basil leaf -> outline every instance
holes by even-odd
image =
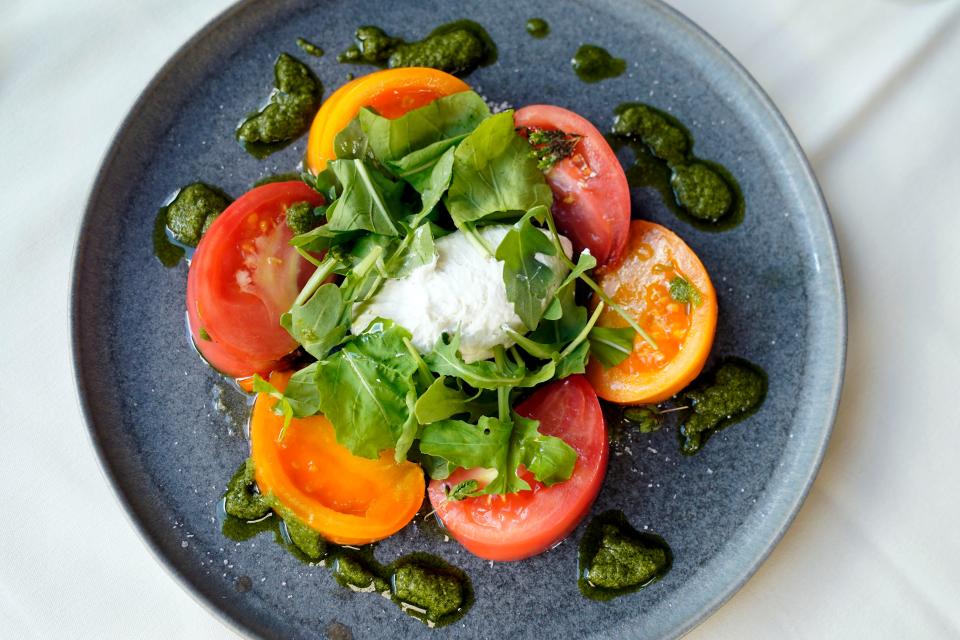
[[[329,229],[333,231],[343,231],[364,230],[383,235],[392,236],[398,235],[398,231],[394,223],[396,212],[402,211],[400,197],[403,187],[402,183],[396,183],[371,167],[364,160],[333,160],[329,164],[343,187],[343,191],[338,199],[331,204],[327,211]]]
[[[541,205],[548,207],[552,204],[552,193],[534,159],[530,156],[528,143],[515,132],[512,109],[486,118],[455,150],[452,179],[449,190],[445,197],[445,203],[457,227],[501,212],[526,211]]]
[[[445,384],[446,376],[440,376],[431,385],[417,400],[415,406],[415,413],[417,420],[420,424],[426,424],[450,418],[468,411],[467,405],[469,398],[465,393],[458,389],[452,389]]]
[[[358,115],[360,125],[376,158],[383,162],[396,161],[413,152],[441,140],[461,136],[474,130],[490,113],[485,101],[475,92],[467,91],[443,97],[394,119],[384,118],[368,108],[363,108]]]
[[[618,365],[632,353],[634,344],[635,330],[630,327],[616,328],[594,326],[588,337],[591,353],[607,368]]]
[[[544,305],[551,287],[558,278],[554,268],[537,258],[538,254],[548,256],[556,255],[556,248],[549,238],[539,229],[532,224],[530,212],[510,229],[496,250],[496,259],[504,263],[503,278],[508,298],[524,325],[530,330],[536,329],[544,312]]]
[[[409,338],[409,333],[397,325],[382,322],[374,323],[368,331],[354,338],[339,351],[318,363],[316,376],[320,397],[320,408],[335,428],[337,441],[356,455],[375,459],[384,449],[397,448],[397,455],[402,456],[398,442],[409,433],[413,419],[413,407],[416,397],[413,377],[418,365],[403,343],[403,338]]]
[[[281,317],[281,324],[306,351],[317,359],[323,359],[331,349],[345,338],[348,327],[345,316],[345,308],[340,289],[331,282],[321,286],[304,304],[293,306],[290,311]]]

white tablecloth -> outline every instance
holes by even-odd
[[[675,4],[720,40],[753,73],[783,111],[810,156],[830,204],[842,254],[849,305],[849,360],[839,421],[822,470],[796,522],[756,576],[716,614],[689,636],[693,638],[960,638],[960,461],[958,455],[960,356],[960,213],[960,6],[955,2],[824,0],[681,0]],[[3,0],[0,4],[0,286],[4,298],[0,336],[0,498],[6,520],[0,529],[0,638],[233,638],[235,634],[192,599],[149,553],[132,528],[100,471],[77,408],[69,356],[68,295],[72,249],[82,208],[100,160],[116,128],[141,89],[176,48],[230,0]]]

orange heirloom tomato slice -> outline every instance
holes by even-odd
[[[651,222],[636,220],[631,223],[629,239],[622,260],[599,276],[599,284],[605,293],[632,316],[657,344],[656,350],[639,336],[635,337],[633,351],[621,364],[607,368],[594,358],[588,363],[587,375],[599,397],[621,404],[650,404],[668,399],[688,385],[702,370],[713,343],[717,318],[717,300],[715,291],[705,267],[688,245],[669,229]],[[690,283],[691,302],[679,302],[671,294],[671,285],[679,277]],[[612,309],[604,308],[597,326],[612,327],[627,327],[626,321]]]
[[[410,111],[426,105],[441,97],[470,90],[469,85],[454,76],[435,69],[413,67],[384,70],[354,79],[338,89],[323,103],[312,123],[307,144],[306,163],[309,170],[315,174],[325,169],[327,162],[335,158],[334,144],[336,135],[345,128],[364,106],[372,108],[383,117],[395,119]]]
[[[375,460],[355,456],[336,441],[334,428],[324,416],[317,416],[292,420],[283,437],[279,438],[284,419],[271,411],[277,400],[266,394],[259,394],[255,402],[251,424],[251,439],[256,481],[263,495],[271,494],[297,517],[329,541],[338,544],[362,545],[388,537],[402,528],[414,518],[424,499],[425,483],[422,469],[413,462],[395,463],[392,451],[385,451]],[[282,391],[291,375],[287,372],[270,375],[270,383]]]

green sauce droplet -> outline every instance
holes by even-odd
[[[472,20],[459,20],[439,26],[421,40],[410,42],[391,36],[377,26],[362,26],[355,31],[355,43],[337,57],[340,63],[364,64],[391,68],[404,67],[430,67],[456,75],[464,76],[481,66],[492,64],[498,58],[496,45],[482,26]]]
[[[265,532],[272,532],[275,541],[302,562],[312,564],[327,558],[334,580],[355,592],[364,592],[387,597],[409,615],[432,627],[444,626],[459,619],[470,609],[474,601],[474,593],[470,579],[463,571],[440,558],[426,553],[415,553],[400,557],[390,565],[381,564],[374,556],[374,544],[361,547],[340,547],[328,543],[316,532],[270,495],[260,495],[255,483],[252,457],[239,467],[229,482],[227,489],[217,508],[217,517],[224,535],[234,541],[244,541]]]
[[[296,43],[306,54],[321,58],[326,52],[320,47],[301,37],[297,39]]]
[[[622,75],[626,69],[626,63],[624,59],[614,57],[604,48],[594,45],[585,44],[579,47],[571,61],[573,69],[580,80],[589,83],[593,83]]]
[[[546,20],[539,18],[531,18],[525,23],[525,28],[528,34],[535,38],[541,39],[546,37],[550,31],[550,27]]]
[[[701,159],[692,154],[693,141],[687,129],[675,118],[648,105],[637,103],[627,103],[616,107],[611,143],[616,148],[627,144],[634,153],[634,163],[626,172],[630,186],[652,187],[660,192],[666,204],[683,220],[700,229],[714,231],[730,229],[738,225],[743,219],[744,205],[742,194],[736,180],[725,168],[715,163]]]
[[[688,414],[682,419],[679,430],[682,453],[690,455],[699,451],[713,433],[742,420],[756,412],[762,404],[766,396],[768,383],[766,373],[759,367],[745,360],[733,357],[724,359],[709,375],[704,376],[689,389],[680,394],[680,402],[690,407]]]
[[[588,526],[579,545],[578,585],[584,596],[597,600],[606,600],[636,591],[653,583],[668,573],[672,565],[672,554],[669,546],[661,537],[651,533],[640,532],[632,527],[621,511],[607,511],[595,517]]]
[[[319,107],[322,95],[322,85],[319,80],[307,66],[288,54],[282,53],[274,65],[275,88],[264,107],[243,120],[237,128],[236,137],[246,151],[257,158],[263,158],[285,147],[308,130],[314,115]]]

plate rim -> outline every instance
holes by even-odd
[[[771,118],[787,148],[799,163],[796,181],[810,189],[812,198],[807,216],[818,216],[826,234],[818,240],[830,269],[827,275],[836,295],[836,369],[829,374],[829,394],[825,399],[824,425],[812,461],[794,498],[782,511],[785,515],[754,556],[724,589],[664,639],[671,640],[684,636],[708,618],[733,597],[760,568],[795,520],[820,470],[835,425],[843,388],[847,352],[848,314],[841,259],[834,226],[822,190],[806,154],[780,110],[759,83],[729,50],[684,13],[662,0],[639,0],[695,38],[735,75],[743,89],[749,90]],[[100,468],[128,520],[156,561],[192,599],[236,633],[245,638],[269,637],[231,615],[187,577],[163,551],[158,541],[136,514],[130,497],[121,484],[117,470],[111,462],[95,426],[96,420],[83,370],[80,323],[80,286],[82,266],[86,253],[86,239],[91,236],[93,208],[105,186],[108,170],[114,163],[125,134],[144,109],[157,86],[180,66],[191,52],[212,33],[254,4],[257,0],[238,0],[214,16],[173,52],[141,91],[116,129],[102,158],[84,206],[83,215],[74,243],[70,283],[70,316],[71,362],[78,405]]]

